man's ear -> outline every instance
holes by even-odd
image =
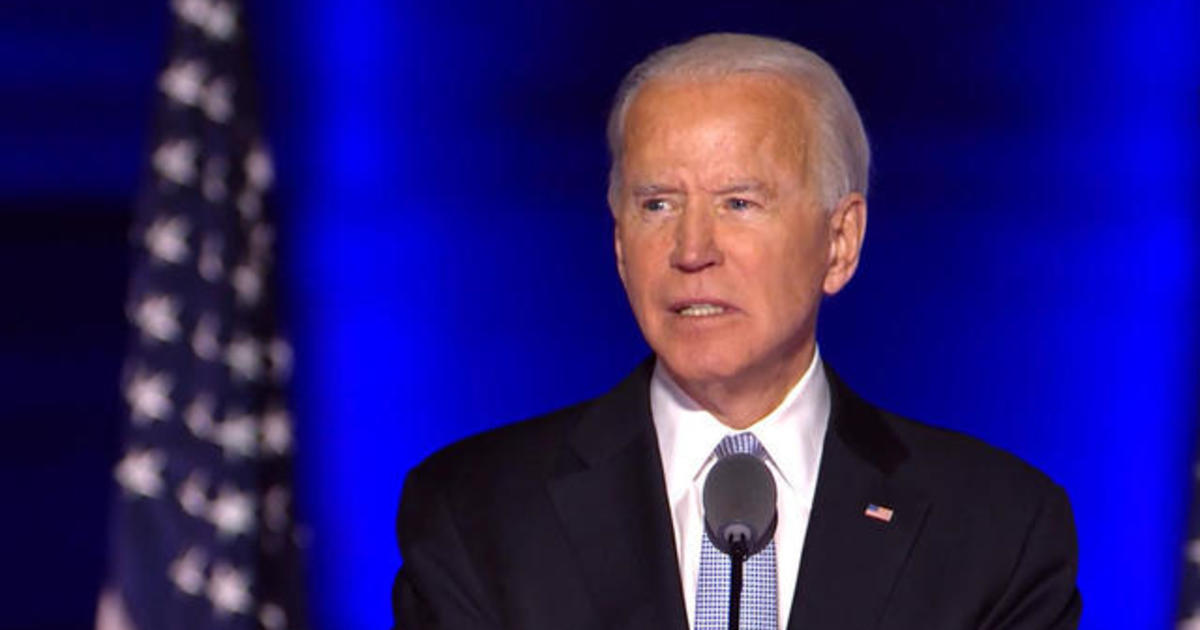
[[[857,268],[865,234],[867,215],[867,204],[864,196],[857,192],[851,192],[839,201],[829,219],[829,256],[823,286],[823,290],[826,295],[833,295],[842,289],[852,278]]]

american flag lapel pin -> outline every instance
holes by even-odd
[[[893,519],[894,512],[891,508],[884,506],[871,503],[867,505],[863,515],[883,522],[888,523]]]

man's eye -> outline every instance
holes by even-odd
[[[642,203],[643,209],[652,212],[659,212],[668,209],[668,204],[666,200],[662,199],[649,199]]]
[[[751,208],[754,204],[749,200],[741,198],[728,198],[725,203],[726,208],[732,210],[746,210]]]

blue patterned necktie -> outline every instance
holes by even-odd
[[[739,630],[777,630],[777,597],[775,544],[772,539],[761,551],[747,559],[743,566],[743,582],[739,620]],[[705,533],[702,541],[695,610],[694,630],[728,630],[731,558],[715,547]],[[751,453],[761,458],[766,456],[765,450],[754,435],[749,432],[727,436],[714,450],[719,458],[735,453]]]

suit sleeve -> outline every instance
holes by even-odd
[[[397,536],[403,563],[395,578],[392,595],[394,626],[396,630],[436,630],[445,629],[482,630],[500,627],[466,551],[443,494],[421,466],[409,473],[405,482],[397,518]]]
[[[1074,630],[1079,626],[1082,609],[1081,598],[1076,585],[1078,554],[1074,523],[1066,493],[1058,485],[1050,484],[1050,492],[1044,494],[1041,504],[1027,531],[1022,551],[1005,592],[980,628],[990,630]]]

